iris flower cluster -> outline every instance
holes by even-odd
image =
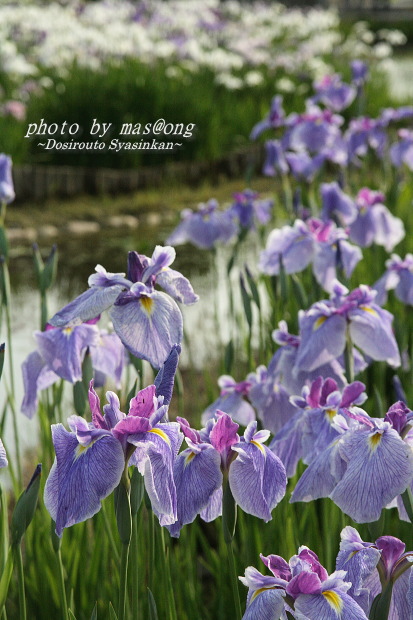
[[[264,618],[281,618],[287,610],[293,618],[322,618],[326,620],[341,618],[351,620],[367,620],[375,599],[380,603],[380,595],[389,592],[391,599],[388,618],[409,619],[413,611],[411,594],[412,564],[412,552],[406,552],[404,542],[392,536],[381,536],[373,543],[363,541],[357,531],[349,526],[342,530],[340,548],[336,561],[336,570],[330,576],[321,564],[316,554],[306,546],[302,546],[288,562],[278,555],[260,556],[261,560],[272,575],[264,575],[251,565],[245,571],[245,576],[240,578],[241,582],[248,587],[247,606],[243,620],[260,620]]]

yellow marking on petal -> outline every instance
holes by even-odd
[[[69,326],[67,327],[66,327],[62,330],[64,335],[69,336],[73,330],[73,328]]]
[[[151,297],[143,296],[140,299],[141,304],[144,311],[149,315],[153,312],[153,308],[154,302]]]
[[[195,456],[195,452],[190,452],[185,458],[185,466],[189,464],[193,459]]]
[[[376,317],[378,317],[378,313],[372,308],[368,306],[359,306],[360,309],[371,314]]]
[[[325,414],[328,420],[331,421],[332,421],[336,414],[337,414],[337,410],[333,409],[326,409],[325,412]]]
[[[321,593],[323,594],[323,595],[329,604],[337,613],[341,613],[343,606],[343,600],[335,591],[327,590]]]
[[[89,443],[91,444],[86,445],[78,444],[77,448],[75,450],[75,461],[88,451],[89,448],[94,444],[96,440],[93,440]]]
[[[263,445],[258,442],[254,440],[251,440],[250,444],[251,443],[253,444],[261,450],[264,455],[265,455],[265,451]]]
[[[382,438],[382,434],[380,432],[376,432],[372,435],[370,435],[368,439],[370,444],[371,450],[373,451],[376,449]]]
[[[325,316],[321,316],[314,322],[313,327],[313,331],[314,331],[318,330],[321,326],[327,319],[327,317]]]
[[[166,433],[162,430],[158,428],[154,428],[147,431],[156,434],[162,438],[169,446],[170,444],[170,440]]]

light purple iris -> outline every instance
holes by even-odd
[[[21,410],[27,417],[32,418],[38,407],[38,396],[41,391],[48,388],[60,379],[75,383],[82,380],[82,365],[86,352],[89,351],[94,372],[95,382],[97,386],[103,385],[107,376],[111,377],[119,386],[122,373],[127,361],[125,348],[116,334],[110,334],[103,330],[99,330],[96,324],[85,323],[71,327],[55,328],[48,325],[44,332],[35,332],[37,350],[31,353],[22,364],[22,369],[24,392]]]
[[[375,360],[387,361],[391,366],[396,367],[401,363],[398,347],[392,329],[393,316],[388,312],[375,303],[376,292],[366,285],[362,285],[350,292],[341,283],[337,282],[333,285],[333,291],[329,300],[325,300],[315,303],[308,311],[300,311],[299,318],[301,341],[297,352],[296,365],[297,370],[313,370],[340,356],[344,352],[349,336],[354,345],[361,349],[363,353]]]
[[[241,230],[246,230],[255,229],[256,224],[266,224],[270,221],[273,204],[273,200],[269,199],[259,199],[259,194],[249,189],[247,189],[242,192],[235,193],[233,196],[234,200],[227,210],[226,213],[237,223]]]
[[[240,577],[241,582],[248,587],[247,605],[243,620],[277,619],[284,616],[286,610],[296,618],[321,618],[325,620],[335,620],[339,618],[346,620],[367,620],[365,613],[348,592],[353,584],[347,580],[346,571],[338,570],[329,575],[324,567],[320,563],[316,554],[307,547],[303,546],[299,548],[299,553],[291,558],[288,563],[281,557],[276,555],[260,556],[262,561],[272,574],[268,576],[262,575],[258,570],[251,566],[245,570],[245,577]]]
[[[181,214],[181,222],[177,227],[169,236],[166,243],[174,246],[186,243],[190,243],[202,249],[211,249],[218,242],[225,243],[237,235],[237,227],[230,215],[226,212],[219,211],[217,200],[211,199],[205,204],[199,204],[197,212],[190,209],[183,210]]]
[[[333,424],[335,417],[339,415],[346,417],[347,411],[351,407],[360,405],[368,398],[364,392],[365,387],[363,383],[357,381],[346,386],[342,392],[338,389],[337,383],[331,378],[324,379],[320,376],[309,385],[303,387],[301,396],[291,396],[290,401],[295,409],[294,414],[291,418],[275,436],[269,446],[282,460],[290,477],[295,473],[297,464],[300,459],[307,464],[311,463],[319,454],[325,451],[334,440],[339,438],[339,432]]]
[[[89,399],[92,416],[91,423],[76,415],[68,417],[69,431],[61,424],[52,425],[52,434],[56,457],[45,486],[45,504],[56,525],[56,533],[61,536],[64,528],[88,519],[100,510],[102,500],[116,488],[126,467],[134,464],[144,477],[145,486],[161,525],[172,524],[176,519],[176,491],[173,479],[173,465],[183,438],[177,423],[167,421],[168,400],[162,392],[170,393],[171,372],[167,369],[165,373],[167,380],[162,379],[158,385],[152,385],[142,390],[131,400],[128,415],[122,413],[117,395],[110,391],[106,394],[108,403],[104,406],[102,415],[99,398],[90,382]],[[172,376],[176,368],[176,356],[173,350],[165,365],[172,365]]]
[[[384,419],[371,418],[363,410],[354,407],[346,411],[347,421],[339,414],[333,421],[339,431],[340,436],[332,441],[329,446],[314,459],[300,479],[290,501],[309,501],[317,497],[328,496],[347,514],[355,521],[362,523],[376,521],[380,518],[381,511],[407,489],[413,478],[413,453],[409,444],[403,437],[403,425],[393,406]]]
[[[342,226],[346,226],[352,223],[357,218],[357,209],[354,200],[343,191],[336,181],[331,183],[324,183],[320,185],[320,190],[322,201],[322,208],[321,217],[325,222],[332,219],[336,221]]]
[[[0,155],[0,202],[10,203],[14,200],[15,196],[13,181],[12,176],[12,161],[10,157],[2,153]]]
[[[169,267],[175,258],[175,249],[169,246],[156,246],[151,258],[130,251],[128,257],[128,279],[121,273],[108,273],[100,264],[96,268],[96,273],[90,276],[88,281],[90,288],[54,315],[50,322],[54,326],[70,326],[93,318],[109,309],[114,329],[124,345],[133,355],[148,361],[155,367],[160,368],[165,361],[173,345],[181,342],[183,333],[183,323],[181,311],[173,298],[184,304],[192,304],[199,300],[188,280],[178,272]],[[155,290],[155,284],[161,286],[168,294]]]
[[[361,60],[357,59],[350,62],[352,77],[352,81],[358,88],[362,86],[365,82],[367,78],[368,72],[368,67],[366,63]]]
[[[255,413],[253,408],[245,398],[248,398],[252,383],[248,379],[238,383],[229,375],[222,375],[218,380],[218,385],[220,388],[220,395],[203,413],[201,419],[202,424],[206,424],[209,419],[214,417],[217,410],[230,414],[234,421],[246,427],[251,421],[255,420]]]
[[[393,144],[390,149],[390,159],[395,167],[400,168],[405,165],[411,170],[413,170],[413,130],[401,129],[398,133],[399,141]]]
[[[374,243],[384,246],[389,253],[405,236],[405,230],[402,220],[392,215],[384,204],[385,197],[381,192],[375,191],[368,188],[362,188],[358,193],[355,202],[357,210],[357,216],[350,222],[349,232],[349,236],[352,241],[363,247],[367,247]]]
[[[308,102],[306,111],[302,114],[296,116],[290,124],[288,130],[283,139],[283,146],[289,150],[300,152],[304,151],[313,154],[334,150],[342,139],[340,128],[344,121],[343,117],[333,113],[329,110],[324,110]]]
[[[366,116],[350,120],[349,126],[344,137],[347,144],[348,152],[348,160],[356,164],[360,164],[360,158],[363,158],[368,153],[369,149],[373,150],[379,158],[383,157],[384,152],[387,144],[387,136],[383,122],[379,119],[373,119]]]
[[[270,434],[268,430],[257,431],[257,422],[251,422],[246,428],[244,436],[240,438],[237,432],[239,427],[227,413],[218,411],[214,419],[209,420],[205,428],[198,432],[190,428],[189,424],[184,418],[178,418],[182,431],[185,435],[188,448],[179,454],[174,466],[174,478],[178,499],[177,510],[178,520],[168,528],[172,536],[179,536],[180,530],[184,525],[192,522],[199,513],[205,521],[212,521],[222,513],[222,480],[226,476],[235,501],[244,511],[260,518],[267,522],[272,518],[271,512],[284,496],[286,487],[286,473],[281,461],[264,444]]]
[[[406,552],[404,542],[392,536],[383,536],[377,539],[374,543],[364,542],[357,531],[348,525],[341,533],[340,551],[337,557],[336,568],[347,571],[347,578],[353,583],[349,593],[359,604],[367,615],[375,597],[392,583],[392,593],[388,618],[411,618],[413,611],[413,604],[412,595],[413,591],[412,574],[413,552]]]
[[[357,92],[354,86],[344,83],[340,75],[336,74],[332,75],[326,75],[321,80],[314,82],[314,89],[316,94],[312,97],[312,101],[316,103],[320,102],[334,112],[340,112],[349,106],[355,98]]]
[[[278,173],[283,175],[289,173],[289,166],[281,142],[278,140],[269,140],[265,142],[266,157],[263,168],[263,174],[266,176],[274,176]]]
[[[337,266],[342,267],[346,277],[350,277],[355,267],[362,257],[360,249],[351,245],[347,240],[347,236],[344,230],[336,226],[333,221],[323,222],[315,218],[310,218],[304,222],[296,219],[293,226],[286,226],[272,231],[268,238],[265,250],[261,252],[259,265],[259,269],[264,273],[270,275],[278,275],[282,266],[287,274],[300,272],[312,262],[313,273],[321,286],[330,293],[337,275]]]
[[[377,292],[377,298],[378,303],[383,304],[387,301],[387,290],[395,289],[395,293],[397,298],[404,303],[409,305],[413,305],[413,254],[406,254],[404,260],[394,253],[386,263],[386,270],[382,277],[372,286]]]
[[[283,100],[282,96],[278,95],[272,99],[271,106],[268,116],[254,126],[251,132],[250,137],[251,140],[255,140],[262,133],[268,129],[275,129],[284,125],[285,121],[285,113],[282,106]]]

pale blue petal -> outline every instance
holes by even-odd
[[[160,285],[167,293],[181,303],[188,305],[196,303],[199,299],[199,295],[196,295],[188,279],[184,277],[181,273],[167,267],[156,276],[156,283]]]
[[[79,324],[87,321],[96,317],[112,306],[122,291],[125,290],[125,286],[118,284],[112,286],[100,287],[94,286],[89,289],[80,295],[52,317],[49,322],[52,326],[60,327]]]

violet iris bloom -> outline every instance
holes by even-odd
[[[267,368],[264,366],[259,366],[255,372],[248,375],[251,385],[248,396],[260,419],[264,428],[268,429],[272,434],[276,434],[290,419],[295,412],[295,407],[289,402],[290,394],[280,380],[278,370],[273,368]]]
[[[269,199],[258,199],[259,194],[249,189],[247,189],[242,192],[235,193],[233,197],[234,201],[227,210],[226,212],[239,226],[241,230],[247,230],[254,229],[257,224],[267,224],[271,217],[271,213],[273,206],[273,201]]]
[[[377,298],[378,303],[383,304],[387,301],[387,290],[395,289],[395,293],[397,298],[404,303],[409,305],[413,305],[413,254],[406,254],[404,260],[394,253],[390,259],[386,261],[386,270],[382,277],[372,286],[377,292]]]
[[[217,410],[230,414],[234,421],[246,427],[251,421],[255,420],[255,413],[253,407],[244,399],[248,397],[252,384],[248,379],[238,383],[229,375],[222,375],[218,380],[218,385],[221,389],[219,398],[214,401],[203,413],[201,419],[202,424],[206,424],[208,420],[214,417]]]
[[[333,421],[342,435],[335,440],[313,460],[300,479],[290,501],[309,501],[315,497],[328,496],[347,514],[355,521],[362,523],[376,521],[380,518],[381,511],[407,489],[413,478],[413,451],[400,433],[400,417],[391,409],[384,419],[371,418],[362,410],[355,407],[346,411],[347,421],[339,414]],[[317,478],[317,491],[314,483]]]
[[[353,84],[359,88],[364,85],[367,79],[368,72],[368,68],[367,64],[363,61],[357,59],[350,62],[352,76],[352,80]]]
[[[110,315],[114,329],[124,345],[133,355],[148,361],[158,369],[164,363],[173,345],[181,342],[183,333],[183,323],[181,311],[172,297],[185,304],[192,304],[199,300],[188,280],[178,272],[169,267],[175,258],[175,250],[171,247],[156,246],[151,258],[130,251],[128,257],[128,279],[121,273],[108,273],[100,264],[96,268],[96,273],[90,276],[88,281],[90,288],[66,306],[51,319],[50,324],[57,326],[73,325],[93,318],[110,308]],[[160,285],[168,294],[155,290],[155,284]]]
[[[12,176],[12,161],[10,157],[4,154],[0,154],[0,202],[10,203],[14,200],[15,196],[13,181]]]
[[[76,415],[68,417],[69,431],[61,424],[52,425],[52,434],[56,457],[45,486],[45,504],[56,525],[56,533],[61,536],[64,528],[88,519],[100,510],[102,500],[116,488],[126,467],[134,464],[144,477],[145,486],[161,525],[172,524],[176,519],[176,491],[173,479],[173,465],[183,438],[177,423],[167,421],[168,400],[163,396],[171,393],[171,383],[176,367],[176,351],[172,350],[164,366],[172,365],[172,374],[167,368],[158,386],[152,385],[142,390],[131,400],[128,415],[122,413],[117,395],[110,391],[106,394],[108,402],[101,413],[100,402],[91,382],[89,400],[92,416],[91,423]]]
[[[178,537],[183,525],[191,523],[199,513],[205,521],[212,521],[222,513],[222,488],[223,476],[227,477],[235,502],[246,512],[262,519],[267,522],[272,518],[271,513],[285,494],[286,484],[286,472],[281,462],[264,444],[270,434],[267,430],[257,431],[257,422],[251,422],[245,430],[244,436],[240,438],[237,432],[239,427],[227,413],[217,411],[215,418],[208,421],[206,427],[200,431],[192,430],[185,419],[179,418],[182,431],[185,435],[188,448],[179,454],[174,465],[174,479],[177,492],[177,522],[168,527],[172,536]]]
[[[334,114],[329,110],[323,110],[317,106],[313,105],[309,105],[305,113],[296,116],[291,123],[288,131],[284,137],[283,142],[284,148],[299,152],[305,152],[314,154],[336,148],[336,145],[342,141],[340,126],[343,124],[344,120],[340,115]]]
[[[349,335],[352,343],[374,360],[383,360],[395,368],[401,364],[398,347],[392,329],[393,316],[375,303],[376,292],[366,285],[362,285],[351,292],[339,282],[334,282],[330,300],[325,300],[315,303],[308,311],[300,311],[299,315],[300,333],[301,339],[296,358],[296,369],[311,371],[337,358],[344,352]]]
[[[369,149],[373,150],[379,158],[382,158],[387,144],[387,136],[383,122],[379,119],[372,119],[368,117],[360,117],[350,121],[349,126],[344,137],[347,144],[348,152],[348,160],[356,164],[360,162],[359,158],[363,158],[367,154]]]
[[[288,563],[281,557],[276,555],[260,556],[262,561],[273,575],[267,576],[262,575],[258,570],[251,566],[245,570],[245,577],[240,577],[241,582],[249,588],[247,598],[247,607],[242,620],[261,620],[265,618],[269,620],[284,617],[285,610],[297,618],[321,618],[325,620],[336,620],[340,618],[344,620],[368,620],[364,611],[348,593],[352,585],[346,578],[346,571],[338,570],[329,575],[324,567],[320,563],[316,554],[307,547],[303,546],[299,548],[299,553],[291,558]]]
[[[384,246],[389,253],[405,236],[405,230],[402,220],[392,215],[384,204],[385,196],[380,192],[371,190],[367,188],[362,188],[357,195],[355,202],[357,210],[357,216],[350,222],[349,232],[349,236],[352,241],[363,247],[367,247],[374,243]]]
[[[24,393],[21,410],[27,417],[32,418],[38,407],[38,398],[39,392],[49,387],[61,378],[74,384],[82,379],[82,365],[86,352],[89,351],[94,372],[96,386],[102,386],[107,376],[111,377],[119,387],[123,369],[127,362],[126,351],[118,336],[99,329],[95,324],[85,323],[71,327],[55,328],[48,325],[44,332],[34,332],[38,348],[27,357],[22,366]]]
[[[310,218],[304,222],[300,220],[296,220],[293,226],[285,226],[280,229],[273,230],[268,237],[266,249],[261,253],[259,267],[262,272],[271,275],[279,275],[281,262],[286,273],[296,273],[302,271],[311,261],[313,265],[313,272],[320,285],[329,292],[332,290],[334,282],[337,276],[337,265],[342,267],[346,277],[350,277],[357,263],[361,260],[362,256],[360,249],[351,245],[347,240],[347,236],[343,229],[337,228],[333,221],[323,222],[315,218]]]
[[[390,157],[394,166],[401,168],[404,164],[411,170],[413,170],[413,131],[405,129],[401,129],[398,133],[399,141],[391,146],[390,151]]]
[[[282,106],[283,98],[279,94],[272,99],[271,106],[268,116],[263,120],[256,124],[253,128],[250,135],[250,139],[254,140],[265,131],[272,128],[275,129],[284,125],[285,121],[285,113]]]
[[[349,106],[355,98],[357,90],[353,86],[342,82],[341,76],[337,74],[333,75],[327,75],[325,76],[314,84],[315,95],[310,99],[315,103],[321,102],[328,108],[335,112],[339,112]]]
[[[274,176],[278,173],[283,175],[289,173],[289,166],[281,142],[278,140],[269,140],[265,142],[266,157],[263,168],[263,174],[266,176]]]
[[[181,222],[169,236],[166,243],[174,246],[186,243],[190,243],[202,249],[211,249],[218,242],[226,243],[237,234],[237,227],[228,213],[218,211],[218,204],[216,200],[211,199],[205,204],[199,204],[197,212],[190,209],[183,210],[181,214]]]
[[[406,552],[404,543],[395,537],[389,536],[383,536],[377,539],[374,543],[364,542],[356,530],[348,525],[341,533],[340,551],[337,557],[336,568],[346,570],[348,579],[353,583],[349,593],[368,614],[375,596],[384,590],[388,584],[392,584],[392,595],[388,619],[398,618],[403,619],[412,617],[413,611],[412,591],[411,587],[412,574],[413,552]]]
[[[352,198],[343,192],[337,182],[330,183],[325,183],[321,184],[320,189],[322,201],[322,208],[321,217],[325,222],[332,219],[336,221],[342,226],[347,226],[357,218],[357,211],[356,206]]]
[[[289,401],[295,407],[295,411],[289,422],[276,434],[269,446],[282,460],[286,468],[288,477],[294,475],[298,461],[302,459],[304,463],[309,464],[335,440],[340,436],[333,423],[335,416],[340,415],[346,417],[346,413],[349,408],[362,404],[368,398],[364,392],[365,387],[363,383],[357,381],[346,386],[341,393],[338,389],[337,383],[331,378],[324,379],[320,376],[309,385],[303,387],[301,396],[292,396]]]

